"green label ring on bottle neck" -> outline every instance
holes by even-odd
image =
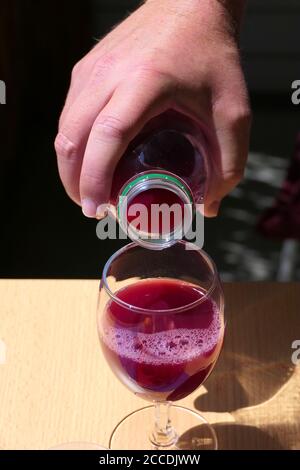
[[[140,182],[145,181],[149,181],[157,179],[165,180],[174,184],[184,192],[192,205],[193,203],[193,197],[190,190],[188,189],[186,185],[182,183],[179,179],[174,176],[163,173],[149,173],[140,176],[136,178],[126,185],[122,191],[119,197],[126,197],[132,188]],[[118,214],[119,216],[119,209]]]

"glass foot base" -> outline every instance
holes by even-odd
[[[158,449],[163,450],[217,450],[217,439],[216,434],[212,426],[208,423],[206,419],[197,412],[181,406],[175,405],[170,406],[170,418],[174,429],[172,442],[162,446],[157,446],[150,441],[153,434],[153,430],[155,419],[155,406],[151,405],[135,411],[125,417],[115,428],[110,438],[109,448],[113,450],[154,450]]]

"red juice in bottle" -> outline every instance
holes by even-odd
[[[175,401],[184,398],[201,385],[210,373],[217,359],[221,349],[224,331],[223,317],[212,298],[208,297],[199,287],[189,283],[173,279],[149,279],[139,281],[124,288],[117,293],[117,299],[140,309],[138,313],[113,300],[108,303],[104,314],[101,318],[100,339],[105,356],[117,377],[131,390],[139,396],[148,400]],[[178,311],[183,306],[191,306]],[[171,309],[177,309],[175,314]],[[152,314],[147,313],[150,309]]]
[[[188,229],[191,224],[195,209],[195,205],[203,203],[208,176],[208,164],[206,156],[206,144],[204,135],[199,128],[189,119],[177,112],[170,110],[151,120],[137,137],[131,143],[115,169],[112,185],[110,203],[114,210],[114,214],[125,231],[140,244],[148,248],[161,249],[170,246],[182,237],[183,228]],[[142,213],[139,209],[141,205],[147,210],[138,219],[138,223],[134,224],[137,215]]]

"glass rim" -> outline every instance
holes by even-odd
[[[113,261],[117,259],[121,255],[132,248],[137,247],[145,249],[136,242],[132,242],[116,251],[108,260],[104,266],[101,279],[101,283],[109,296],[116,303],[129,310],[137,313],[154,315],[159,314],[164,315],[178,313],[192,308],[206,301],[215,288],[218,277],[217,269],[215,263],[207,253],[200,248],[196,250],[205,260],[211,269],[213,276],[209,289],[205,292],[204,296],[190,303],[180,307],[165,309],[153,309],[138,307],[128,303],[120,299],[113,293],[108,284],[107,279],[107,273]],[[195,246],[192,243],[181,240],[177,243],[185,246],[189,244]],[[167,249],[173,249],[171,247]]]

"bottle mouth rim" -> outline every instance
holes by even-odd
[[[169,173],[157,172],[146,172],[129,181],[122,189],[118,198],[117,209],[117,215],[121,227],[130,238],[138,243],[143,247],[158,250],[169,247],[180,240],[191,226],[194,214],[194,201],[192,193],[186,183],[175,175]],[[147,232],[138,229],[128,222],[127,211],[130,203],[137,195],[152,189],[162,189],[173,192],[183,203],[184,211],[181,223],[176,224],[172,229],[163,233]]]

